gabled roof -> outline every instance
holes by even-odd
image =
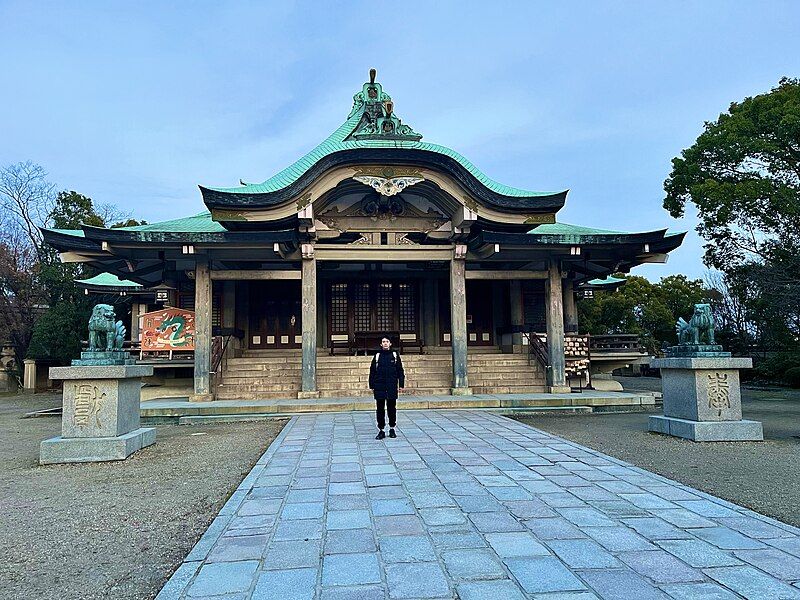
[[[346,121],[329,136],[307,154],[262,183],[226,188],[200,186],[206,205],[211,208],[240,206],[253,208],[274,206],[287,200],[291,193],[298,193],[303,186],[323,171],[348,162],[376,163],[396,161],[420,166],[430,164],[452,171],[471,192],[491,205],[508,210],[557,210],[563,206],[567,191],[537,192],[504,185],[488,177],[466,158],[454,150],[441,145],[421,141],[422,136],[396,118],[391,98],[374,79],[374,69],[370,72],[371,78],[354,97],[353,107]]]

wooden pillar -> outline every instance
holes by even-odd
[[[578,317],[574,289],[574,284],[572,279],[565,279],[563,282],[563,296],[564,318],[564,323],[565,333],[578,333]]]
[[[208,262],[198,262],[195,271],[195,340],[194,363],[194,393],[190,396],[190,401],[209,401],[214,399],[211,389],[211,347],[212,285]]]
[[[546,298],[548,361],[551,366],[547,379],[547,385],[551,393],[558,393],[568,391],[566,387],[565,371],[563,298],[561,272],[558,259],[551,258],[549,262],[548,275],[546,282]]]
[[[522,284],[522,280],[509,280],[510,309],[510,317],[512,327],[519,327],[524,325],[524,306]],[[512,345],[515,351],[522,351],[523,337],[521,333],[513,333],[512,338]]]
[[[467,365],[467,331],[466,314],[465,263],[466,247],[457,245],[454,256],[450,264],[450,291],[451,313],[451,337],[453,380],[452,395],[466,395],[472,393],[468,386]]]
[[[302,244],[302,253],[301,293],[302,303],[302,371],[301,390],[298,394],[298,398],[315,398],[319,397],[316,380],[317,326],[317,266],[314,254],[314,248],[312,244]]]
[[[236,300],[236,281],[223,281],[222,284],[222,327],[227,328],[235,328]]]
[[[133,302],[131,306],[131,315],[130,336],[130,340],[132,344],[137,343],[139,338],[139,317],[141,310],[141,305],[137,302]]]
[[[429,278],[421,280],[421,291],[420,295],[422,300],[422,330],[420,333],[426,347],[438,346],[438,335],[436,331],[436,323],[438,319],[438,314],[436,310],[436,280]]]

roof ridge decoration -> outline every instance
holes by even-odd
[[[358,140],[383,139],[418,141],[422,139],[422,135],[414,131],[409,125],[403,124],[394,112],[394,104],[390,96],[383,91],[381,84],[376,82],[376,68],[371,68],[369,74],[370,78],[369,82],[363,84],[361,91],[354,95],[353,107],[347,121],[361,113],[361,118],[356,127],[348,137]]]

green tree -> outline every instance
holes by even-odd
[[[703,131],[693,145],[672,161],[672,170],[664,185],[666,193],[664,206],[674,218],[683,216],[688,202],[696,206],[700,220],[698,231],[706,241],[704,259],[706,264],[723,272],[730,290],[742,294],[741,305],[747,313],[746,319],[755,323],[753,329],[764,346],[796,346],[800,337],[800,185],[800,80],[783,78],[770,92],[733,103],[716,121],[706,123]]]
[[[597,291],[593,298],[581,299],[578,304],[581,331],[596,335],[627,333],[638,334],[647,350],[653,353],[665,343],[673,344],[677,342],[675,331],[675,323],[680,316],[687,317],[692,313],[694,304],[702,302],[709,294],[700,280],[690,280],[683,275],[672,275],[655,284],[640,276],[627,276],[627,282],[614,292]]]

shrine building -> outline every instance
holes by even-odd
[[[684,236],[663,230],[627,233],[561,223],[557,217],[568,191],[540,192],[510,187],[490,179],[465,157],[448,147],[428,142],[396,114],[394,103],[372,72],[357,94],[346,120],[310,152],[262,183],[244,183],[231,187],[199,187],[206,210],[182,219],[114,229],[85,226],[78,230],[44,230],[45,240],[61,252],[62,261],[88,263],[104,274],[84,283],[90,291],[127,291],[136,295],[131,328],[133,347],[138,347],[138,315],[163,304],[194,311],[194,336],[192,400],[367,396],[365,366],[386,332],[410,368],[408,394],[459,394],[569,391],[580,368],[569,369],[588,343],[578,332],[576,293],[593,287],[621,283],[607,277],[644,263],[665,262],[669,253],[680,245]]]

